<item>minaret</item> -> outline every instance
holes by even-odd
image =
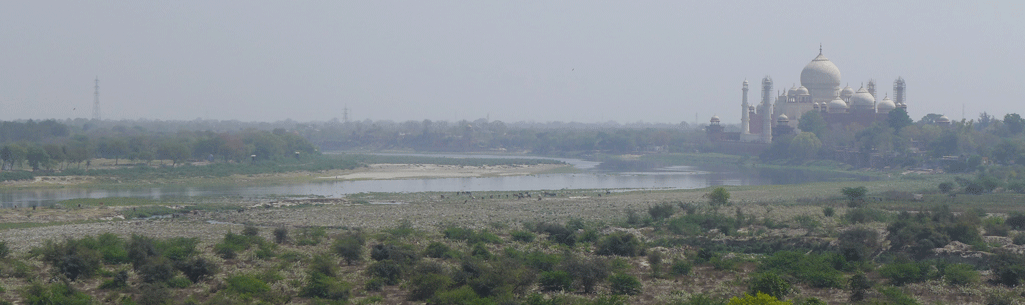
[[[750,125],[749,110],[748,96],[749,84],[746,78],[743,83],[742,92],[743,90],[742,101],[742,117],[741,134],[750,134],[750,130],[749,123]]]
[[[905,87],[906,85],[904,80],[899,76],[898,79],[894,81],[893,89],[893,93],[895,94],[894,102],[898,105],[905,104],[906,95],[905,94]]]
[[[771,128],[772,130],[772,103],[771,98],[773,97],[771,92],[773,83],[772,79],[767,75],[762,81],[762,101],[759,112],[762,116],[762,123],[761,138],[763,143],[771,143],[772,135]]]
[[[872,96],[874,100],[876,97],[876,84],[875,84],[874,80],[870,79],[867,84],[866,87],[867,90]]]
[[[95,120],[101,120],[99,98],[99,96],[98,75],[95,80],[94,93],[94,101],[92,118]]]

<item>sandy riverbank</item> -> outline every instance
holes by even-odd
[[[566,165],[549,164],[529,165],[470,166],[424,164],[373,164],[355,172],[334,176],[320,177],[324,179],[367,180],[425,178],[454,178],[496,176],[511,176],[535,174],[555,169]]]

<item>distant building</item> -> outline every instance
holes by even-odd
[[[845,126],[856,124],[866,127],[877,121],[885,120],[889,112],[897,108],[906,108],[905,99],[905,81],[901,78],[895,79],[893,91],[895,100],[891,100],[887,97],[877,103],[875,83],[872,79],[856,91],[849,86],[841,89],[841,74],[839,68],[823,55],[820,46],[820,52],[800,73],[801,86],[794,86],[785,92],[772,93],[774,82],[768,75],[761,80],[761,102],[757,105],[749,105],[748,100],[749,83],[744,81],[742,87],[742,102],[741,131],[737,133],[724,133],[717,116],[710,123],[717,127],[708,129],[709,136],[714,141],[734,141],[756,143],[771,143],[773,136],[799,132],[798,126],[802,115],[810,111],[818,111],[832,129],[841,129]]]

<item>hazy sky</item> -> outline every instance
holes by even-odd
[[[0,120],[91,117],[94,77],[100,77],[101,106],[104,119],[153,119],[326,120],[340,117],[347,104],[353,119],[424,120],[490,119],[507,121],[656,122],[705,121],[715,113],[728,123],[739,123],[742,80],[752,81],[751,101],[758,101],[757,82],[770,74],[781,91],[799,82],[800,70],[817,55],[820,42],[826,56],[840,68],[844,82],[856,89],[871,77],[877,81],[880,95],[890,92],[897,75],[907,80],[908,111],[915,120],[932,111],[959,120],[963,104],[970,119],[985,111],[1002,117],[1007,112],[1025,113],[1025,6],[1023,1],[989,2],[965,1],[616,1],[372,1],[6,1],[0,5]]]

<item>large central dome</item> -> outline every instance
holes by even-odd
[[[803,86],[810,88],[828,88],[839,87],[841,76],[839,68],[826,58],[820,51],[820,54],[807,65],[801,72],[801,82]]]

